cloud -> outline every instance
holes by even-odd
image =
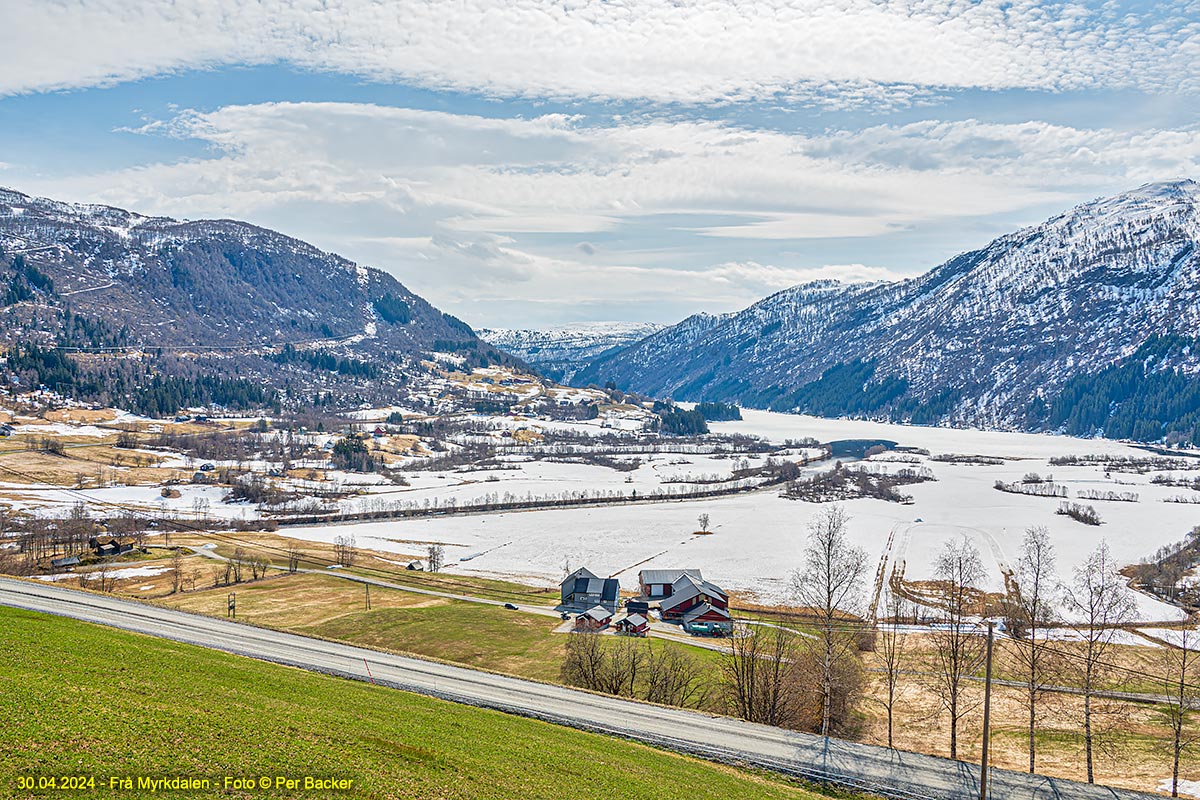
[[[449,4],[428,0],[388,3],[365,0],[319,3],[308,0],[207,0],[132,4],[118,0],[8,0],[0,40],[7,66],[0,76],[0,94],[102,85],[187,69],[276,62],[434,88],[506,97],[592,98],[701,104],[773,97],[837,105],[885,104],[961,88],[1066,91],[1093,88],[1133,88],[1156,93],[1195,92],[1200,86],[1200,24],[1189,0],[1155,3],[1115,0],[1094,6],[1078,3],[1046,4],[1032,0],[728,0],[644,0],[637,2],[526,0],[500,4],[479,0]]]
[[[763,293],[816,278],[889,279],[895,275],[866,265],[824,266],[845,261],[886,262],[888,254],[872,240],[1054,205],[1062,206],[1153,180],[1200,174],[1200,127],[1135,131],[1064,126],[1040,122],[929,121],[807,134],[723,122],[677,119],[590,119],[552,114],[531,118],[495,118],[352,103],[270,103],[187,112],[143,127],[141,135],[191,138],[209,147],[209,156],[55,180],[39,179],[24,188],[54,196],[130,207],[141,212],[189,217],[230,216],[273,227],[368,263],[386,267],[436,302],[489,325],[534,303],[571,305],[592,298],[634,303],[664,302],[718,310],[747,304]]]
[[[753,289],[756,297],[801,284],[821,280],[834,280],[846,283],[867,283],[883,281],[897,281],[907,277],[886,268],[855,264],[830,265],[808,268],[783,267],[752,262],[728,262],[701,271],[698,276],[714,283],[723,283],[745,289]]]

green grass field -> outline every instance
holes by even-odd
[[[212,791],[177,793],[172,796],[301,797],[337,796],[326,791],[221,789],[224,776],[337,777],[354,780],[353,789],[339,796],[377,798],[539,798],[601,796],[615,798],[813,798],[817,796],[777,776],[741,771],[619,740],[542,723],[41,614],[0,608],[0,718],[0,796],[145,797],[149,790],[111,791],[108,776],[207,777],[215,781]],[[91,792],[21,791],[19,777],[79,775],[96,777],[97,789]]]

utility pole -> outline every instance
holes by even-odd
[[[370,584],[364,583],[365,591],[365,610],[371,610],[370,589]]]
[[[236,593],[229,593],[227,600],[227,616],[231,618],[236,618]]]
[[[987,638],[985,676],[985,690],[983,720],[983,728],[981,750],[982,754],[980,776],[980,800],[987,800],[988,762],[988,754],[990,738],[990,703],[992,683],[992,673],[994,630],[994,623],[989,620]]]

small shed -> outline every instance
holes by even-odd
[[[415,560],[407,563],[405,569],[409,571],[424,571],[424,567],[423,563],[419,560]]]
[[[640,614],[630,614],[615,623],[614,627],[622,634],[636,636],[645,636],[649,626],[649,620],[644,616]]]
[[[598,631],[608,626],[612,618],[612,614],[609,610],[602,606],[597,605],[576,617],[575,624],[576,630],[589,631]]]
[[[73,555],[50,560],[52,567],[58,569],[80,565],[80,557]]]

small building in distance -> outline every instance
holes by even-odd
[[[614,625],[618,632],[626,635],[639,636],[645,636],[649,628],[649,620],[644,616],[640,614],[630,614],[625,617],[617,621]]]
[[[604,607],[598,605],[577,616],[575,622],[575,629],[578,631],[599,631],[608,625],[611,621],[613,615],[611,611]]]
[[[619,599],[619,581],[614,578],[600,578],[585,568],[580,568],[566,577],[560,584],[562,606],[590,608],[594,606],[601,606],[610,612],[615,612]]]

